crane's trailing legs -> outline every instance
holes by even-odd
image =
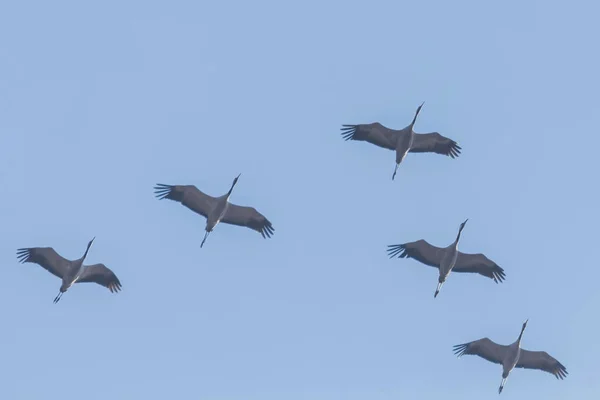
[[[201,243],[201,246],[200,247],[202,248],[210,232],[210,231],[207,230],[205,233],[203,240]]]
[[[397,163],[395,167],[394,172],[392,178],[393,181],[396,175],[397,171],[397,170],[399,166],[399,163]]]
[[[60,300],[62,296],[62,294],[65,292],[59,291],[59,293],[55,298],[53,302],[54,304],[58,303],[59,299]]]
[[[497,393],[501,394],[502,391],[504,386],[507,379],[507,377],[505,378],[503,377],[501,384],[499,388],[499,392]]]

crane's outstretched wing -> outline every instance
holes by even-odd
[[[433,133],[421,134],[416,133],[411,147],[409,151],[413,153],[431,152],[448,156],[452,158],[458,157],[461,152],[461,147],[454,141],[441,135],[434,131]]]
[[[390,258],[397,256],[400,258],[412,258],[426,265],[439,268],[442,258],[443,249],[432,245],[423,239],[416,241],[403,244],[392,245],[388,245],[388,249],[387,251]]]
[[[456,263],[452,271],[457,272],[462,272],[477,273],[492,279],[497,283],[502,282],[505,278],[504,270],[494,262],[482,254],[468,254],[459,252]]]
[[[168,199],[179,202],[193,211],[205,217],[206,217],[211,210],[215,202],[215,198],[206,194],[201,191],[194,185],[172,185],[158,184],[154,187],[156,197],[160,199]]]
[[[250,228],[260,233],[265,238],[270,238],[274,231],[274,229],[271,223],[265,216],[258,212],[255,208],[235,205],[230,203],[225,214],[221,220],[221,222]]]
[[[117,292],[121,290],[121,284],[119,280],[112,270],[108,268],[103,264],[99,263],[94,265],[86,266],[81,276],[78,280],[77,283],[89,282],[93,282],[108,288],[112,293]]]
[[[558,379],[564,379],[568,373],[566,367],[546,352],[542,351],[529,351],[521,348],[519,359],[516,365],[517,368],[536,369],[548,372],[554,375]]]
[[[508,350],[508,346],[498,344],[492,341],[488,338],[485,338],[471,342],[457,345],[456,344],[453,348],[454,353],[459,357],[466,355],[476,355],[496,364],[501,364]]]
[[[395,151],[396,138],[394,137],[399,134],[399,131],[395,131],[385,127],[379,123],[352,125],[343,125],[342,132],[342,137],[346,140],[366,141],[380,147]]]
[[[17,250],[17,257],[20,262],[23,263],[29,262],[38,264],[54,275],[62,279],[67,272],[70,264],[70,261],[61,256],[51,247],[36,247],[34,248],[22,248]]]

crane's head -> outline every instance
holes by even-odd
[[[238,174],[238,176],[234,178],[232,186],[232,188],[237,184],[238,180],[241,175],[241,174],[242,173]]]
[[[461,230],[465,228],[464,227],[468,221],[468,217],[462,224],[461,222],[460,228]]]
[[[522,329],[523,332],[526,328],[528,322],[528,318],[523,324]]]

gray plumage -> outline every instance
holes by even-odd
[[[380,147],[396,151],[396,164],[392,178],[394,180],[398,167],[408,153],[425,153],[423,152],[435,153],[448,156],[452,158],[458,157],[461,152],[461,148],[455,141],[441,135],[437,132],[423,134],[415,133],[413,127],[416,121],[418,115],[424,103],[418,107],[414,117],[410,125],[400,130],[389,129],[378,122],[368,124],[348,125],[343,125],[342,132],[342,136],[346,141],[350,140],[365,141]]]
[[[88,244],[85,252],[83,256],[76,260],[68,260],[61,256],[51,247],[45,247],[23,248],[17,250],[17,258],[22,263],[34,263],[39,265],[62,280],[62,283],[58,295],[54,298],[54,303],[57,303],[65,292],[75,283],[93,282],[108,288],[111,292],[117,292],[121,290],[121,283],[115,274],[103,264],[85,265],[83,263],[94,240],[93,238]]]
[[[260,233],[265,238],[270,238],[275,231],[270,221],[253,207],[248,207],[231,204],[228,200],[241,174],[234,179],[231,189],[224,195],[219,197],[213,197],[202,192],[196,186],[190,185],[172,185],[158,184],[155,187],[155,194],[158,199],[169,199],[178,202],[182,204],[191,210],[203,216],[207,219],[205,229],[205,235],[200,247],[202,247],[210,232],[221,222],[229,224],[248,227]]]
[[[502,282],[505,278],[504,270],[494,262],[482,254],[468,254],[458,251],[458,243],[462,231],[468,219],[461,224],[457,237],[454,242],[445,248],[440,248],[432,245],[424,240],[415,241],[402,244],[388,245],[387,251],[390,258],[396,257],[401,258],[412,258],[426,265],[433,267],[438,268],[439,274],[438,285],[434,296],[436,298],[442,286],[452,271],[457,272],[476,273],[494,280],[497,283]]]
[[[525,321],[518,339],[510,345],[500,345],[486,338],[454,346],[454,353],[459,357],[466,355],[476,355],[489,361],[503,366],[502,381],[498,391],[501,393],[508,377],[511,371],[515,368],[524,368],[541,370],[552,374],[558,379],[564,379],[568,374],[565,366],[547,353],[543,351],[532,351],[521,349],[520,345],[522,337],[528,321]]]

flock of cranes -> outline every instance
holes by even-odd
[[[505,279],[504,270],[483,254],[467,254],[458,251],[458,243],[468,219],[460,225],[456,239],[447,247],[439,248],[423,240],[401,244],[389,245],[387,250],[389,257],[412,258],[426,265],[437,268],[439,273],[438,283],[433,297],[437,297],[444,283],[452,271],[476,273],[492,279],[498,284]],[[345,140],[366,141],[377,146],[396,151],[396,165],[392,177],[394,181],[398,167],[409,152],[427,152],[440,154],[455,158],[461,154],[461,147],[454,141],[435,132],[424,134],[415,133],[413,127],[424,103],[418,106],[411,124],[401,130],[390,129],[377,122],[369,124],[343,125],[342,136]],[[478,355],[486,360],[503,365],[502,381],[499,390],[501,394],[509,374],[515,367],[541,370],[551,373],[558,379],[564,379],[568,373],[562,364],[545,352],[522,350],[520,346],[522,336],[527,324],[528,319],[523,325],[521,332],[516,342],[508,346],[499,345],[486,338],[455,346],[454,350],[459,357],[465,354]]]
[[[209,235],[220,222],[249,228],[261,234],[263,238],[269,238],[275,233],[272,223],[253,207],[241,206],[229,203],[229,199],[241,174],[234,179],[228,192],[217,198],[206,194],[193,185],[176,185],[158,184],[154,187],[156,197],[160,200],[167,199],[178,202],[206,219],[205,234],[199,247],[203,247]],[[498,283],[504,282],[506,275],[502,268],[483,254],[470,254],[459,252],[458,246],[461,235],[469,219],[461,223],[455,240],[445,248],[436,247],[425,240],[389,245],[387,251],[390,258],[412,258],[425,265],[437,268],[439,275],[434,297],[436,298],[451,272],[477,273]],[[396,152],[396,160],[392,180],[394,180],[399,166],[408,153],[435,153],[455,158],[461,154],[461,148],[456,142],[435,132],[423,134],[415,133],[413,128],[424,103],[418,106],[411,124],[400,130],[390,129],[377,122],[369,124],[343,125],[342,136],[345,140],[364,141]],[[121,283],[115,273],[103,264],[83,265],[93,242],[92,238],[81,258],[74,260],[69,260],[61,256],[51,247],[20,248],[17,252],[18,260],[23,263],[36,263],[63,281],[53,303],[58,303],[66,291],[75,283],[92,282],[103,286],[114,292],[121,291]],[[515,367],[541,370],[552,374],[558,379],[564,379],[567,374],[566,367],[545,352],[521,350],[521,341],[528,321],[524,322],[518,338],[512,345],[499,345],[487,338],[454,346],[455,355],[477,355],[493,363],[501,364],[503,369],[499,393],[501,393],[510,373]]]

